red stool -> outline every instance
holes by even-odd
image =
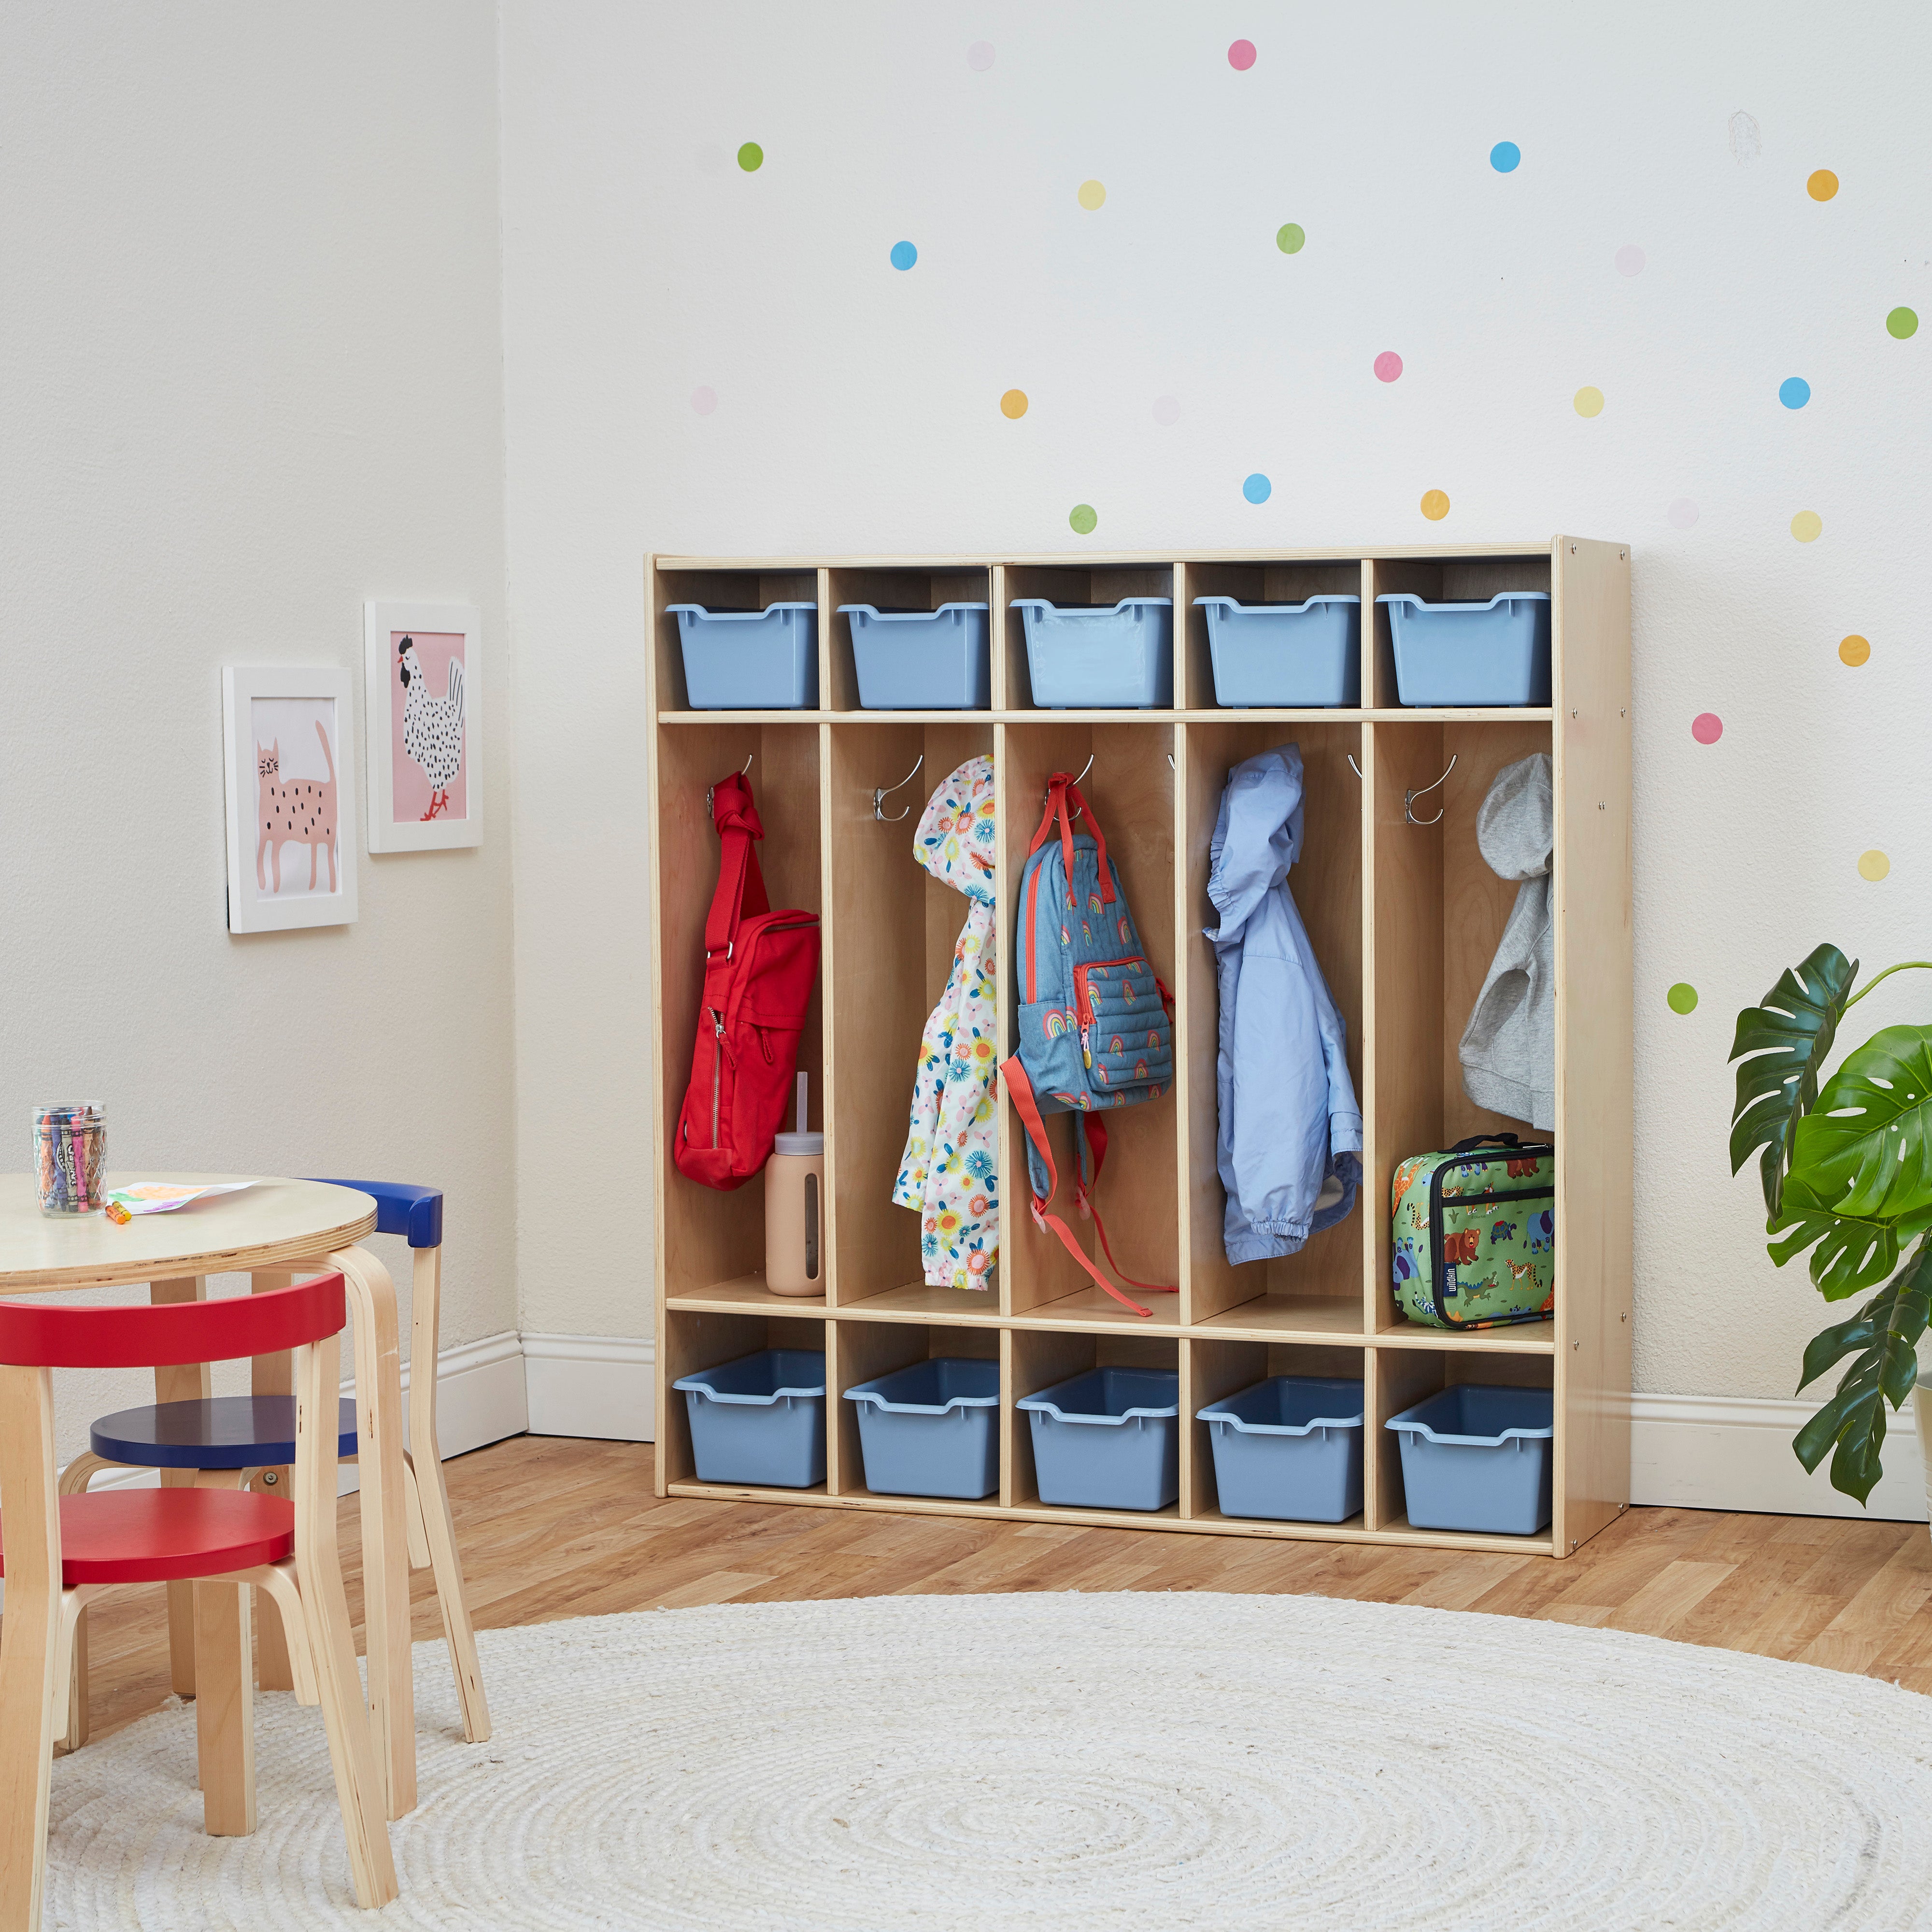
[[[206,1828],[213,1835],[245,1835],[255,1828],[252,1672],[249,1666],[251,1587],[268,1592],[280,1614],[298,1700],[321,1706],[358,1904],[378,1907],[398,1895],[378,1761],[358,1677],[335,1538],[340,1334],[346,1322],[344,1279],[339,1272],[260,1295],[157,1306],[94,1308],[0,1303],[0,1571],[6,1578],[5,1614],[0,1619],[0,1932],[39,1932],[52,1747],[69,1719],[75,1625],[89,1600],[116,1584],[194,1580],[197,1678],[196,1725]],[[296,1408],[291,1499],[238,1490],[183,1487],[58,1496],[54,1456],[51,1368],[170,1366],[250,1358],[292,1349]]]

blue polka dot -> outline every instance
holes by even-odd
[[[1271,494],[1271,483],[1267,476],[1256,472],[1247,476],[1242,486],[1244,496],[1250,503],[1258,505],[1268,500]]]
[[[902,240],[893,245],[890,252],[890,262],[895,268],[902,271],[910,270],[916,262],[918,253],[916,246],[908,241]]]
[[[1504,141],[1498,143],[1490,150],[1490,160],[1492,166],[1496,171],[1506,173],[1513,171],[1519,166],[1521,158],[1520,149],[1514,142]]]
[[[1811,392],[1810,385],[1803,379],[1794,376],[1787,379],[1780,385],[1778,392],[1779,400],[1788,410],[1802,409],[1810,400]]]

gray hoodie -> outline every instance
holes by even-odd
[[[1483,856],[1500,878],[1522,881],[1500,944],[1459,1046],[1465,1092],[1474,1104],[1547,1131],[1556,1128],[1553,924],[1551,869],[1553,836],[1552,772],[1550,757],[1539,752],[1504,767],[1497,774],[1478,813],[1477,837]]]
[[[1346,1059],[1344,1024],[1329,993],[1286,880],[1303,847],[1303,766],[1298,746],[1290,744],[1243,762],[1229,775],[1213,838],[1208,893],[1222,921],[1208,936],[1215,944],[1220,1001],[1217,1161],[1227,1199],[1223,1240],[1232,1263],[1293,1255],[1315,1232],[1343,1218],[1352,1208],[1360,1180],[1364,1123]]]

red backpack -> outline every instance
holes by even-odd
[[[770,909],[753,843],[764,836],[748,783],[735,772],[712,788],[712,812],[722,843],[720,874],[705,926],[706,966],[692,1073],[677,1125],[674,1152],[678,1170],[694,1180],[724,1191],[736,1189],[765,1165],[792,1093],[798,1049],[817,973],[820,945],[819,918],[806,910]]]

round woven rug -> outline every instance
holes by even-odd
[[[533,1931],[1029,1928],[1400,1928],[1877,1929],[1932,1924],[1932,1700],[1856,1676],[1620,1634],[1488,1616],[1307,1598],[1126,1594],[878,1598],[634,1613],[484,1633],[480,1642],[496,1734],[485,1746],[462,1744],[442,1647],[418,1646],[421,1805],[392,1832],[404,1896],[374,1920],[354,1910],[320,1720],[282,1694],[257,1702],[260,1828],[247,1840],[202,1834],[191,1708],[170,1708],[54,1765],[49,1923],[76,1932],[238,1932],[380,1925]]]

